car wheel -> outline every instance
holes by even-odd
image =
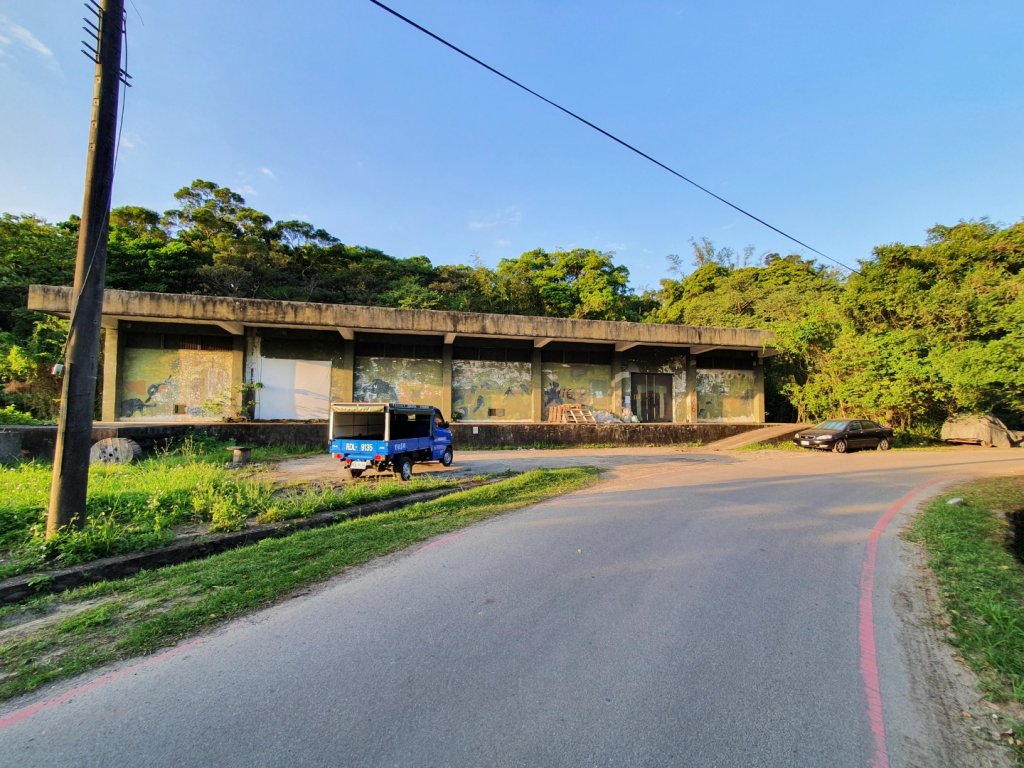
[[[451,447],[447,447],[444,452],[441,458],[440,457],[440,462],[443,466],[447,467],[451,465],[453,461],[453,452]]]
[[[846,453],[848,448],[847,440],[839,440],[834,443],[832,450],[837,453]]]
[[[879,441],[876,447],[878,451],[884,451],[888,450],[891,446],[889,438],[882,437]]]
[[[398,474],[402,481],[409,481],[412,476],[412,468],[413,462],[407,455],[398,460],[397,468]]]
[[[359,478],[363,474],[364,470],[360,469],[349,469],[352,478],[354,479]]]

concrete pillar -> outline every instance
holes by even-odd
[[[352,402],[354,398],[354,376],[355,354],[355,342],[345,340],[341,358],[332,361],[331,384],[331,390],[330,399],[335,402]]]
[[[242,415],[245,409],[243,386],[245,382],[245,350],[246,340],[244,335],[233,336],[233,343],[231,369],[232,413]]]
[[[534,423],[539,423],[545,421],[545,416],[543,408],[543,381],[542,350],[536,347],[532,349],[531,368],[531,389],[532,401],[531,418]]]
[[[753,416],[756,423],[765,423],[765,384],[764,359],[756,359],[754,363],[754,391]]]
[[[453,344],[444,344],[442,350],[441,381],[441,401],[440,408],[446,419],[450,419],[452,413],[453,393],[452,388],[453,348]]]
[[[687,357],[686,378],[686,403],[687,411],[685,421],[689,423],[697,423],[699,415],[699,401],[697,387],[697,359],[692,355]]]
[[[101,405],[101,422],[114,422],[119,418],[118,407],[121,390],[121,359],[123,351],[123,339],[118,327],[118,320],[104,326],[103,351],[103,385]]]

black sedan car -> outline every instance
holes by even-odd
[[[792,438],[795,444],[802,447],[824,449],[840,453],[860,448],[874,448],[878,450],[886,450],[890,448],[893,436],[893,430],[868,420],[853,419],[855,420],[832,420],[823,422],[812,428],[800,431]]]

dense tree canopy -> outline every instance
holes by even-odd
[[[850,275],[794,255],[767,254],[756,259],[752,246],[738,252],[703,238],[692,243],[695,270],[661,282],[660,289],[639,296],[630,288],[628,269],[615,263],[614,254],[590,249],[529,251],[492,269],[481,264],[435,266],[425,257],[395,258],[370,247],[349,244],[305,221],[276,221],[247,205],[242,195],[208,181],[198,180],[174,194],[178,206],[161,214],[136,205],[114,209],[110,216],[107,285],[111,288],[415,308],[772,329],[780,352],[767,366],[769,419],[814,419],[834,415],[864,415],[904,428],[934,425],[955,410],[993,410],[1019,418],[1024,408],[1024,221],[1004,228],[984,220],[931,228],[923,245],[883,244]],[[53,416],[58,389],[48,370],[62,355],[66,324],[25,310],[28,284],[71,284],[79,219],[51,224],[35,217],[0,213],[0,406],[12,404],[43,417]],[[668,256],[677,273],[682,260]]]

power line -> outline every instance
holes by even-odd
[[[370,2],[445,46],[508,82],[578,121],[671,174],[695,187],[706,194],[791,241],[832,262],[854,273],[858,271],[822,252],[715,193],[695,181],[655,158],[576,113],[537,92],[493,67],[386,5],[378,0],[369,0]]]

